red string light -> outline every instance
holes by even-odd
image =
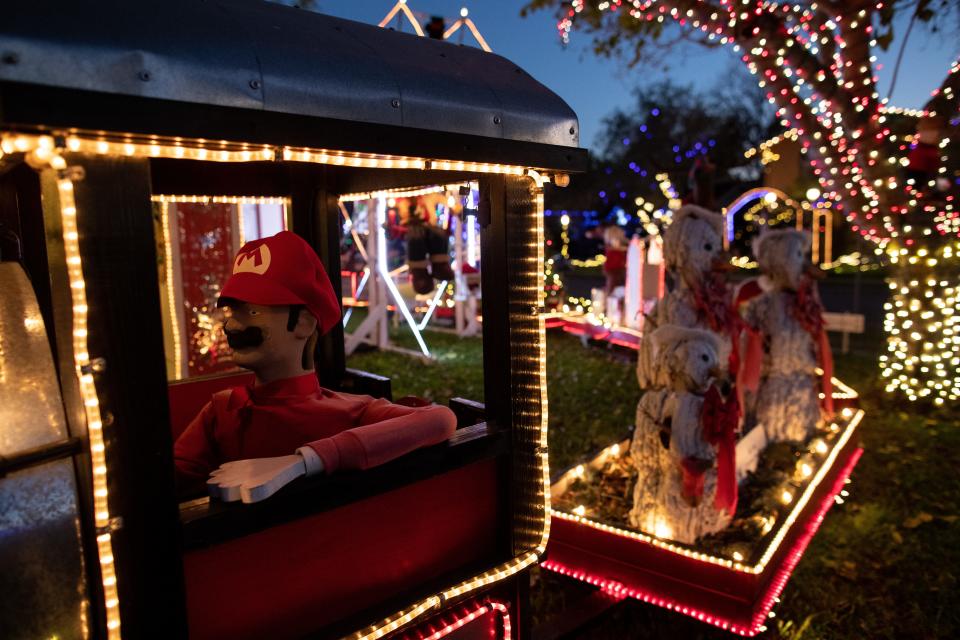
[[[439,640],[446,637],[466,625],[490,613],[498,615],[501,623],[497,625],[495,619],[491,622],[490,637],[496,639],[510,639],[512,634],[512,626],[508,606],[496,600],[490,600],[477,606],[472,609],[464,608],[460,614],[454,616],[453,620],[441,622],[444,626],[427,634],[421,631],[414,636],[407,634],[405,638],[410,639],[415,637],[419,640]]]

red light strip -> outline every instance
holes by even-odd
[[[787,555],[760,601],[760,606],[753,618],[750,629],[728,620],[660,596],[653,592],[628,587],[622,583],[577,570],[548,559],[541,563],[542,568],[594,585],[616,597],[630,597],[683,614],[742,636],[752,637],[765,630],[764,623],[793,571],[822,522],[826,514],[843,488],[863,452],[863,448],[858,448],[853,453],[814,515],[808,521],[805,528]]]
[[[496,601],[492,601],[488,603],[492,610],[496,611],[501,615],[503,638],[508,639],[512,637],[512,628],[508,609],[506,605]],[[496,637],[495,629],[491,634],[491,637]]]
[[[447,636],[464,626],[488,613],[500,614],[502,635],[497,636],[497,624],[491,627],[491,638],[500,638],[507,639],[511,637],[512,631],[511,621],[507,605],[497,601],[489,601],[470,612],[462,615],[451,622],[447,623],[444,627],[426,636],[417,636],[422,640],[438,640]]]

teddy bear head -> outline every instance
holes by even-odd
[[[704,275],[713,269],[723,249],[723,219],[721,215],[698,206],[688,204],[673,213],[672,221],[665,231],[663,238],[663,251],[667,269],[678,275],[681,281],[688,286],[693,286],[702,281]]]
[[[810,266],[807,254],[811,247],[811,238],[809,233],[794,229],[778,229],[761,233],[753,242],[753,252],[761,271],[772,284],[775,289],[795,290],[799,287],[803,276]]]
[[[675,325],[664,325],[655,330],[651,336],[654,348],[654,360],[662,380],[671,388],[677,391],[704,392],[719,374],[719,342],[716,335],[705,330],[687,328]]]

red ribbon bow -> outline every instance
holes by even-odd
[[[821,382],[824,397],[823,406],[826,413],[831,416],[834,410],[832,392],[833,360],[823,318],[823,308],[813,282],[808,277],[801,284],[797,291],[792,310],[793,316],[814,341],[817,361],[823,371]],[[763,336],[761,332],[748,327],[744,356],[744,366],[737,379],[737,384],[740,394],[744,390],[756,391],[759,386],[763,355]]]
[[[821,382],[824,396],[823,407],[828,416],[834,412],[832,391],[833,360],[823,318],[824,309],[813,281],[809,278],[805,278],[798,289],[792,314],[814,341],[817,360],[823,371]]]
[[[694,303],[701,316],[705,319],[710,329],[716,333],[728,336],[734,346],[729,356],[728,369],[732,376],[736,376],[740,365],[738,348],[739,340],[742,324],[723,276],[719,271],[711,271],[705,275],[704,280],[697,286],[692,287],[694,298]]]
[[[707,442],[717,448],[717,463],[718,467],[717,486],[714,505],[718,510],[726,510],[732,516],[735,511],[737,502],[736,459],[735,452],[737,431],[741,414],[740,405],[737,395],[732,393],[725,400],[716,385],[711,385],[706,394],[701,414],[702,437]]]

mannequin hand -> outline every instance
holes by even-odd
[[[303,457],[298,454],[285,456],[241,460],[225,463],[212,473],[207,483],[208,491],[211,496],[226,502],[241,500],[245,503],[254,503],[268,498],[281,488],[298,477],[305,474],[306,470]]]

